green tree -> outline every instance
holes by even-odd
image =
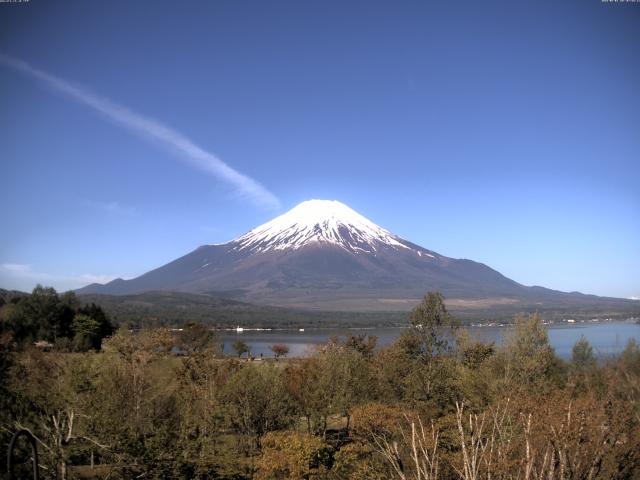
[[[26,307],[32,322],[37,325],[36,335],[37,339],[44,339],[55,343],[56,339],[62,337],[71,338],[73,334],[72,326],[75,313],[73,299],[75,295],[71,294],[65,297],[65,302],[61,301],[54,288],[38,285],[34,289],[31,295],[26,302]]]
[[[506,337],[503,349],[504,361],[504,374],[507,382],[522,386],[527,388],[541,386],[550,382],[563,383],[563,373],[561,364],[549,342],[548,334],[538,313],[527,316],[518,315],[511,330]]]
[[[30,325],[27,324],[27,319],[22,306],[18,303],[5,303],[0,309],[0,334],[4,334],[11,338],[11,340],[20,343],[30,336],[33,340],[33,330]]]
[[[221,354],[219,347],[216,343],[216,336],[214,331],[210,328],[200,323],[188,322],[177,335],[177,346],[188,355],[207,352],[217,354]]]
[[[396,342],[380,350],[373,360],[374,373],[376,378],[375,382],[383,399],[390,403],[402,402],[407,396],[407,392],[409,388],[409,382],[408,378],[410,373],[415,367],[416,361],[416,357],[409,353],[401,341],[412,337],[402,336]]]
[[[232,346],[234,351],[235,351],[239,358],[245,353],[250,353],[250,349],[249,347],[244,341],[240,340],[236,340],[233,344]]]
[[[73,291],[58,295],[55,289],[38,285],[31,294],[26,296],[14,297],[7,303],[0,308],[1,331],[12,331],[12,337],[21,347],[39,340],[44,340],[54,343],[58,348],[62,345],[66,346],[77,336],[76,346],[82,343],[82,349],[92,348],[99,349],[102,339],[113,333],[113,326],[102,309],[94,304],[81,307]],[[92,323],[84,319],[78,324],[79,332],[75,331],[75,317],[79,314],[92,318]]]
[[[426,361],[430,361],[433,357],[446,354],[450,351],[450,341],[457,329],[457,321],[447,310],[443,296],[437,292],[428,292],[418,306],[413,309],[410,315],[410,321],[412,328],[409,333],[417,340],[417,346],[414,339],[414,347]]]
[[[100,325],[99,321],[85,314],[79,313],[75,315],[73,322],[73,330],[74,332],[73,343],[75,351],[86,351],[92,349],[100,349],[100,344],[96,345],[100,340]]]
[[[620,360],[624,366],[626,368],[632,373],[640,378],[640,346],[634,338],[630,338],[625,348],[622,352],[620,356]]]
[[[86,315],[90,317],[96,321],[98,325],[98,328],[94,343],[92,345],[93,349],[99,350],[103,339],[113,334],[115,330],[115,327],[109,318],[101,307],[91,302],[91,304],[78,308],[78,313]]]
[[[596,360],[593,352],[593,348],[585,337],[583,335],[574,345],[572,349],[572,362],[574,367],[577,371],[582,372],[592,369],[596,365]]]
[[[377,387],[375,383],[371,361],[363,355],[354,350],[347,348],[342,343],[330,341],[312,357],[290,366],[287,370],[289,390],[295,400],[299,412],[306,418],[308,432],[325,436],[329,417],[337,414],[347,419],[347,429],[349,428],[350,412],[353,407],[371,400],[377,396]]]
[[[452,376],[452,361],[447,358],[451,356],[453,343],[458,327],[458,322],[447,310],[443,296],[437,292],[428,292],[418,306],[413,309],[410,316],[411,328],[398,339],[397,346],[409,360],[409,367],[404,380],[404,393],[406,399],[426,410],[437,411],[447,408],[451,408],[452,400],[455,396],[455,383]]]
[[[57,338],[63,337],[72,338],[72,323],[75,312],[70,301],[61,302],[55,289],[38,285],[33,290],[31,295],[21,298],[14,304],[7,327],[12,329],[14,338],[19,344],[28,344],[38,340],[46,340],[54,343]]]

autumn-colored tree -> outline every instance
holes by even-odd
[[[479,368],[484,362],[495,354],[496,349],[494,343],[489,344],[485,344],[474,339],[472,337],[468,330],[464,329],[457,332],[456,339],[456,347],[461,363],[467,367],[473,369]]]
[[[88,460],[94,451],[106,455],[110,455],[110,447],[106,442],[104,432],[93,432],[89,427],[96,414],[91,403],[95,390],[97,372],[94,355],[71,356],[44,353],[35,349],[28,349],[21,357],[13,372],[13,389],[17,395],[17,404],[14,411],[13,427],[17,429],[26,429],[36,438],[41,452],[41,460],[52,477],[64,480],[71,477],[70,466],[73,460]]]
[[[399,480],[438,480],[440,469],[439,433],[435,424],[425,425],[418,414],[398,408],[376,403],[371,403],[355,409],[353,413],[353,433],[362,442],[370,447],[377,458],[383,461],[386,467],[387,478],[395,478]]]
[[[286,388],[283,372],[270,364],[264,365],[256,365],[248,364],[231,375],[224,387],[222,398],[227,411],[226,415],[229,425],[238,432],[249,437],[253,446],[258,446],[260,437],[269,431],[283,429],[291,425],[295,419],[293,402]]]
[[[184,340],[168,329],[133,331],[122,329],[104,342],[103,350],[66,354],[54,349],[48,353],[13,342],[10,328],[0,335],[0,439],[5,442],[16,428],[26,428],[38,438],[42,479],[85,478],[190,478],[202,480],[212,478],[265,478],[443,480],[571,479],[616,480],[638,478],[640,468],[640,347],[632,340],[619,357],[593,362],[585,344],[576,349],[574,360],[566,367],[555,357],[540,319],[534,316],[518,318],[503,346],[485,345],[461,332],[448,347],[430,356],[420,335],[411,335],[379,350],[360,348],[366,338],[342,341],[336,338],[307,357],[284,362],[246,362],[213,356],[193,329]],[[77,309],[74,330],[91,332],[91,314]],[[173,347],[183,340],[191,344],[189,355],[175,356]],[[3,304],[0,313],[3,317],[12,303]],[[576,371],[575,364],[587,366],[586,373]]]
[[[317,437],[304,433],[289,431],[269,432],[261,439],[262,451],[256,463],[256,480],[299,480],[317,478],[327,472],[331,463],[331,447]]]
[[[273,352],[276,359],[277,359],[282,356],[286,356],[289,352],[289,346],[285,344],[279,343],[271,346],[270,348]]]
[[[144,473],[148,478],[163,478],[173,467],[168,460],[172,456],[171,451],[176,448],[178,438],[175,433],[180,422],[179,411],[176,407],[176,385],[173,370],[173,358],[170,354],[174,341],[173,333],[167,329],[156,329],[134,333],[122,329],[105,343],[104,353],[100,355],[99,374],[93,406],[96,415],[92,427],[96,431],[104,432],[106,443],[117,447],[121,462],[127,465],[137,465],[138,474]],[[133,476],[133,471],[127,470],[128,475]]]
[[[368,358],[372,358],[377,342],[377,337],[369,335],[350,335],[345,342],[345,346],[359,353]]]

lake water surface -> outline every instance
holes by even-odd
[[[225,331],[218,332],[218,336],[225,345],[225,352],[231,354],[233,341],[241,340],[249,345],[254,356],[273,357],[270,346],[277,343],[287,344],[290,349],[289,357],[298,357],[308,355],[318,345],[326,343],[333,336],[338,336],[341,340],[350,335],[372,335],[378,337],[377,346],[385,346],[396,340],[404,329],[400,327],[384,327],[380,328],[346,328],[291,330],[245,330],[241,332]],[[640,343],[640,324],[620,321],[606,321],[604,322],[590,322],[571,324],[555,324],[548,327],[550,342],[560,357],[569,358],[574,344],[583,336],[589,341],[598,356],[607,356],[616,354],[623,350],[631,337]],[[472,337],[486,343],[493,342],[500,344],[510,327],[467,327]]]

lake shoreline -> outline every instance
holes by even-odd
[[[344,339],[350,335],[363,335],[376,336],[378,349],[392,344],[409,325],[393,327],[361,327],[282,329],[255,329],[242,327],[242,330],[232,329],[216,329],[219,340],[224,344],[224,352],[230,355],[232,343],[240,339],[249,345],[253,356],[269,358],[274,357],[270,347],[275,344],[287,344],[290,349],[289,358],[303,358],[311,354],[316,347],[325,343],[333,336]],[[613,320],[589,321],[572,323],[566,322],[545,323],[551,343],[560,358],[569,358],[573,344],[583,336],[590,342],[599,356],[609,356],[622,350],[631,337],[640,342],[640,324],[631,319],[625,321]],[[499,325],[461,326],[462,329],[469,330],[473,338],[484,343],[501,344],[505,333],[509,331],[510,324],[497,324]]]

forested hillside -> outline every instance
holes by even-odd
[[[232,300],[219,296],[178,292],[158,291],[132,295],[116,295],[84,294],[77,297],[83,301],[99,305],[119,324],[131,326],[135,328],[159,326],[179,326],[186,322],[199,322],[218,327],[234,327],[238,325],[250,325],[254,327],[283,327],[296,328],[300,326],[332,327],[337,326],[365,325],[369,326],[405,324],[407,316],[406,312],[336,312],[316,310],[306,310],[258,305]]]

